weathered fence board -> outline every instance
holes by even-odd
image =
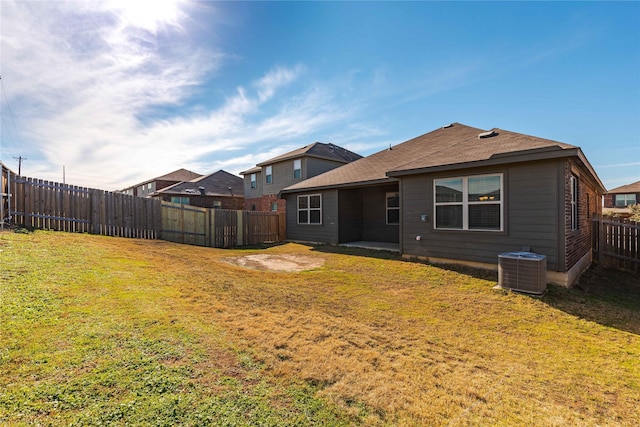
[[[75,186],[15,175],[3,166],[2,181],[0,187],[2,194],[1,214],[2,224],[9,223],[25,227],[133,238],[159,239],[195,245],[224,248],[281,241],[285,240],[285,213],[209,209],[186,205],[176,204],[101,190]]]
[[[639,270],[640,260],[640,224],[634,221],[618,218],[605,217],[601,218],[597,218],[593,220],[593,242],[592,242],[594,257],[599,262],[613,267],[636,272]]]
[[[7,198],[10,202],[8,213],[8,220],[15,225],[38,229],[47,229],[71,232],[84,232],[112,236],[157,239],[160,229],[160,201],[152,199],[144,199],[122,194],[58,183],[50,181],[12,175],[8,185]]]
[[[284,213],[268,212],[242,211],[203,208],[166,202],[162,202],[162,223],[160,239],[181,243],[220,248],[228,248],[281,241],[285,240]]]
[[[160,235],[160,239],[175,242],[202,246],[206,246],[206,237],[207,209],[193,206],[164,202],[163,201],[161,211],[162,223]]]

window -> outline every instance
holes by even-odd
[[[190,204],[190,199],[189,197],[185,197],[173,196],[171,198],[171,202],[174,203],[188,205]]]
[[[213,203],[213,208],[216,209],[221,209],[222,207],[222,201],[218,200],[214,200]]]
[[[300,179],[301,177],[301,159],[295,159],[293,163],[293,171],[294,179]]]
[[[570,178],[570,186],[571,220],[571,230],[577,230],[579,222],[578,221],[578,180],[576,176],[572,175]]]
[[[316,194],[314,195],[306,195],[298,196],[297,200],[298,202],[298,224],[321,224],[321,219],[322,215],[321,208],[321,194]]]
[[[399,224],[400,211],[399,204],[399,192],[387,192],[386,195],[386,224]]]
[[[277,202],[272,202],[271,205],[271,211],[275,211],[274,212],[278,210],[278,206]]]
[[[265,178],[267,184],[271,184],[272,182],[272,166],[266,166]]]
[[[434,180],[435,206],[435,229],[492,231],[503,231],[503,202],[502,198],[503,174],[496,174]]]
[[[634,194],[617,194],[613,197],[615,197],[615,207],[621,207],[621,208],[636,204],[636,195]]]
[[[250,176],[250,187],[253,189],[257,188],[257,183],[256,174],[254,173],[253,172]]]
[[[148,183],[147,186],[147,188],[150,192],[152,189],[152,183]]]

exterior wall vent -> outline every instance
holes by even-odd
[[[480,133],[478,136],[479,139],[488,138],[496,135],[496,134],[492,129],[491,131]]]
[[[543,295],[546,291],[547,283],[546,279],[547,263],[546,256],[529,252],[507,252],[499,255],[498,274],[498,283],[501,288],[538,295]]]

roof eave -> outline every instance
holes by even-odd
[[[395,178],[391,177],[367,181],[351,182],[307,187],[290,189],[286,188],[280,191],[279,197],[285,194],[299,193],[302,192],[318,191],[332,189],[358,188],[372,186],[382,184],[390,183],[399,181]]]
[[[476,167],[495,166],[513,163],[574,157],[578,158],[589,172],[602,193],[606,193],[606,189],[595,171],[580,148],[576,147],[572,148],[545,150],[539,150],[535,152],[525,153],[521,152],[500,154],[484,160],[443,165],[420,168],[401,170],[394,170],[387,172],[387,176],[394,177],[399,177],[418,174],[439,172],[471,168]]]
[[[387,176],[396,177],[419,174],[455,170],[477,167],[501,165],[513,163],[561,158],[567,157],[578,156],[579,148],[575,148],[546,150],[542,150],[532,153],[525,153],[521,152],[513,153],[507,153],[495,155],[488,159],[466,162],[424,167],[419,168],[394,170],[387,172]]]

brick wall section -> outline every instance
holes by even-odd
[[[245,199],[244,206],[244,210],[253,210],[254,205],[256,211],[272,211],[271,206],[273,202],[277,203],[278,207],[277,212],[286,212],[286,200],[277,198],[277,195],[265,195],[259,198],[255,198]]]
[[[565,272],[571,268],[586,254],[591,250],[592,234],[591,222],[593,215],[601,215],[601,195],[596,191],[596,187],[590,181],[586,179],[587,174],[586,171],[580,170],[577,165],[567,160],[565,167]],[[578,230],[571,230],[571,200],[570,177],[572,174],[578,177]]]
[[[612,194],[607,194],[603,196],[603,204],[605,208],[613,208],[615,207],[614,202],[614,195]]]

